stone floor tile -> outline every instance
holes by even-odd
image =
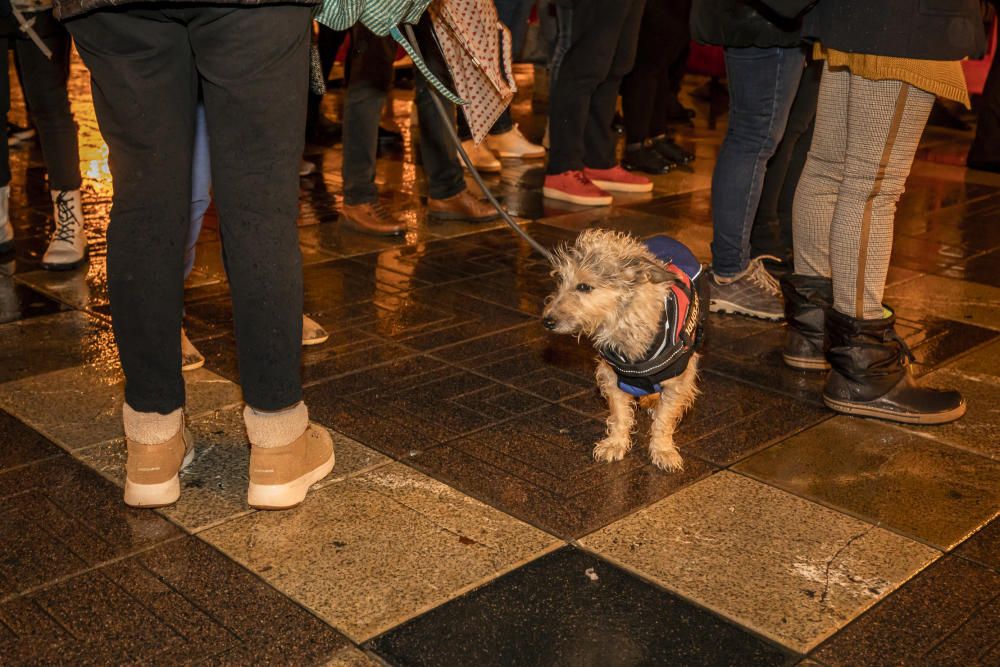
[[[903,318],[920,321],[929,316],[944,317],[992,329],[1000,329],[1000,288],[933,275],[927,275],[886,289],[885,300]]]
[[[1000,573],[1000,518],[995,518],[976,533],[956,548],[955,553],[960,556],[990,567]]]
[[[0,340],[5,341],[0,351],[0,384],[65,368],[87,364],[94,366],[103,371],[118,367],[118,356],[110,325],[103,320],[78,311],[73,311],[22,320],[0,326]]]
[[[68,309],[68,307],[36,290],[17,282],[11,277],[3,273],[2,264],[0,264],[0,324],[4,324],[35,317],[57,313]]]
[[[878,525],[912,536],[946,550],[952,547],[1000,512],[1000,464],[887,424],[840,415],[782,442],[736,465],[734,469],[796,494],[848,512]]]
[[[939,552],[884,530],[733,473],[721,472],[580,540],[586,546],[670,589],[798,652],[808,651],[937,557]]]
[[[1000,644],[997,640],[997,629],[1000,625],[1000,574],[959,558],[947,557],[930,567],[822,645],[813,655],[823,663],[832,667],[838,666],[903,664],[912,665],[1000,665]]]
[[[606,433],[602,423],[561,407],[550,406],[516,419],[493,426],[418,453],[407,460],[409,464],[505,511],[555,534],[568,538],[578,537],[659,499],[708,474],[713,468],[693,456],[686,458],[684,471],[666,472],[654,467],[648,457],[647,442],[641,434],[636,435],[632,451],[621,461],[612,463],[596,462],[592,456],[593,445]]]
[[[15,415],[56,443],[69,450],[73,450],[122,437],[121,408],[124,398],[124,381],[118,368],[105,372],[87,366],[77,366],[0,385],[0,406]],[[187,396],[186,414],[191,418],[242,401],[241,391],[238,386],[205,369],[184,373]]]
[[[180,535],[179,530],[154,512],[128,508],[122,503],[121,490],[64,454],[59,456],[0,473],[0,568],[0,599],[82,571],[111,559],[121,557]]]
[[[207,662],[214,664],[320,664],[351,648],[346,638],[242,568],[195,538],[185,538],[79,575],[36,592],[0,604],[0,664],[189,664]]]
[[[0,411],[0,473],[21,466],[60,455],[62,451],[42,436],[11,415]]]
[[[564,548],[540,558],[480,588],[435,609],[371,641],[367,645],[390,664],[421,665],[540,666],[600,665],[610,667],[628,665],[719,665],[723,664],[764,665],[793,664],[797,657],[733,625],[718,616],[650,584],[593,555],[571,548]]]
[[[190,421],[188,425],[195,442],[195,459],[180,473],[182,496],[177,503],[159,511],[192,533],[253,511],[246,503],[249,459],[249,447],[244,427],[241,408],[227,408]],[[313,487],[318,488],[344,479],[363,470],[388,462],[387,458],[336,432],[331,432],[334,438],[336,463],[333,473]],[[126,447],[121,439],[75,452],[83,462],[120,486],[124,486]]]
[[[312,493],[299,508],[281,513],[262,512],[229,522],[200,535],[356,640],[363,640],[385,630],[535,556],[557,543],[555,539],[402,465],[392,464]]]

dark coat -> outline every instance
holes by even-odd
[[[180,4],[181,0],[54,0],[54,16],[61,20],[66,20],[95,10],[126,5],[141,4],[149,4],[154,1],[160,4]],[[290,4],[313,5],[318,4],[319,0],[211,0],[211,4],[225,4],[255,6],[274,4]],[[190,0],[186,0],[186,4],[190,4]]]
[[[847,52],[931,60],[949,61],[981,57],[985,50],[985,34],[978,0],[820,0],[805,16],[805,34],[822,42],[824,46]]]
[[[794,47],[803,43],[801,17],[783,17],[759,0],[694,0],[690,18],[692,36],[696,41],[707,44],[729,47]]]

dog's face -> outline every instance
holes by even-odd
[[[648,250],[635,238],[623,233],[594,229],[583,231],[572,246],[564,246],[556,251],[553,274],[557,281],[556,291],[548,297],[543,314],[543,323],[546,328],[556,333],[596,337],[618,320],[633,298],[636,291],[646,285],[675,281],[674,275],[654,261]]]

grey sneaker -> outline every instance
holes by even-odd
[[[742,273],[730,278],[725,278],[713,275],[710,305],[710,312],[733,313],[761,319],[778,321],[783,319],[784,311],[779,282],[764,269],[763,260],[771,258],[765,255],[753,259]]]

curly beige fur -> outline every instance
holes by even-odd
[[[557,280],[557,289],[547,300],[543,316],[556,333],[588,337],[599,348],[609,347],[631,361],[640,359],[658,334],[664,299],[676,277],[661,265],[648,249],[634,237],[620,232],[592,229],[583,232],[571,246],[563,246],[556,251],[553,274]],[[656,466],[666,470],[680,470],[684,464],[672,438],[677,425],[698,394],[697,385],[698,355],[694,355],[683,374],[664,383],[662,392],[650,409],[653,419],[650,446],[651,459]],[[620,461],[631,448],[631,437],[634,426],[634,398],[618,388],[616,375],[610,365],[598,356],[596,375],[598,387],[608,403],[607,436],[595,445],[593,455],[599,461]]]

